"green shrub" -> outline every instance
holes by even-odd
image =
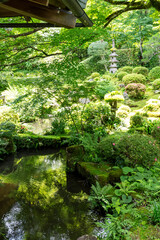
[[[143,111],[144,109],[147,113],[149,111],[152,112],[157,112],[160,108],[160,100],[156,99],[149,99],[151,100],[147,101],[147,104],[143,107]]]
[[[116,90],[116,87],[112,82],[105,80],[98,82],[95,88],[95,95],[99,97],[101,99],[103,99],[105,94]]]
[[[146,89],[145,85],[144,85],[140,83],[131,83],[127,85],[125,89],[126,89],[127,93],[129,96],[129,97],[137,99],[142,99],[144,97]]]
[[[160,124],[155,125],[152,129],[151,134],[160,144]]]
[[[19,117],[17,113],[14,113],[16,112],[9,107],[7,106],[1,106],[0,111],[0,123],[3,122],[9,121],[10,122],[17,123],[19,121]]]
[[[123,77],[127,75],[128,73],[124,71],[121,71],[117,73],[117,78],[118,76],[119,81],[122,81]]]
[[[112,162],[115,166],[115,164],[125,166],[135,167],[137,165],[145,167],[149,167],[155,163],[155,161],[157,161],[159,157],[159,148],[155,141],[152,137],[139,134],[125,134],[125,133],[118,136],[119,135],[112,135],[102,140],[99,145],[99,148],[102,156],[101,157],[106,161]]]
[[[155,141],[152,137],[139,134],[135,134],[131,135],[127,134],[120,139],[116,148],[116,160],[120,159],[120,161],[124,163],[124,165],[132,167],[134,167],[137,165],[142,166],[147,168],[151,166],[158,160],[159,156],[159,148]]]
[[[93,78],[97,78],[98,77],[99,79],[100,75],[98,72],[93,72],[95,73],[92,73],[90,77]]]
[[[146,81],[146,79],[144,75],[140,74],[132,73],[133,74],[129,74],[123,77],[122,82],[123,80],[124,84],[135,83],[145,83]]]
[[[152,68],[152,69],[149,73],[149,75],[148,76],[151,81],[155,80],[159,78],[160,78],[160,66],[156,66],[158,67]]]
[[[153,89],[158,90],[160,89],[160,78],[155,80],[152,82]]]
[[[145,67],[135,67],[132,72],[133,73],[141,74],[147,77],[148,76],[149,70]]]
[[[16,147],[14,143],[12,135],[10,131],[0,131],[0,160],[2,160],[2,156],[5,154],[15,153],[14,152],[16,151]]]
[[[14,123],[7,121],[6,122],[2,122],[0,125],[0,131],[3,130],[7,130],[13,132],[17,131],[16,130],[16,125]]]
[[[120,138],[121,138],[122,134],[112,134],[114,135],[109,135],[101,140],[101,141],[98,145],[99,153],[100,151],[100,156],[106,161],[110,162],[114,164],[116,161],[116,152],[115,145],[116,147],[118,143]]]
[[[7,89],[8,85],[8,82],[6,80],[2,79],[0,81],[0,92],[5,91],[3,90]]]
[[[63,118],[62,119],[58,118],[59,119],[55,119],[52,123],[52,127],[50,131],[51,136],[52,135],[56,135],[63,134],[65,133],[65,122]]]
[[[133,115],[130,119],[130,123],[131,127],[142,127],[144,123],[144,117],[137,113],[138,114]]]
[[[129,74],[132,73],[133,67],[129,66],[125,66],[121,68],[117,71],[121,71],[129,73]]]
[[[121,105],[118,109],[116,113],[116,116],[120,118],[124,118],[128,117],[128,113],[129,114],[131,110],[129,106],[123,105]]]
[[[153,223],[158,224],[156,223],[160,223],[160,202],[154,202],[153,206],[152,219]]]

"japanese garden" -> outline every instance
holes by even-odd
[[[160,239],[160,0],[141,1],[137,0],[36,0],[0,0],[0,180],[0,240],[154,240]]]

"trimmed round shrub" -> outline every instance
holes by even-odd
[[[159,78],[160,78],[160,67],[158,66],[154,68],[152,68],[152,69],[149,73],[149,75],[148,76],[151,81],[155,80]]]
[[[131,111],[130,107],[126,105],[121,105],[118,109],[116,113],[116,116],[120,118],[126,118]]]
[[[146,79],[144,75],[140,74],[132,73],[133,74],[129,74],[125,76],[124,76],[122,80],[124,84],[135,83],[146,83]]]
[[[137,165],[142,166],[147,168],[153,165],[159,158],[159,148],[155,141],[152,137],[140,134],[136,134],[130,135],[132,134],[125,134],[119,141],[117,146],[116,147],[116,157],[120,158],[120,161],[124,163],[124,165],[132,167],[134,167]]]
[[[103,139],[99,144],[99,148],[101,155],[102,158],[106,161],[110,162],[114,165],[126,166],[133,167],[137,166],[142,166],[147,168],[153,165],[159,158],[159,146],[156,144],[156,140],[149,136],[144,135],[136,133],[137,134],[128,134],[124,133],[120,135],[111,135]]]
[[[122,82],[123,77],[127,75],[128,73],[123,71],[119,71],[121,72],[118,72],[117,76],[120,82],[121,80]]]
[[[132,73],[133,67],[129,66],[125,66],[121,68],[120,67],[119,71],[127,72],[128,73]]]
[[[142,99],[144,97],[146,89],[146,86],[140,83],[132,83],[128,84],[125,88],[129,97],[137,99]]]
[[[131,127],[142,127],[144,123],[144,119],[143,116],[140,115],[140,114],[137,114],[133,115],[130,119],[130,123]]]
[[[123,110],[129,113],[131,112],[131,108],[129,106],[125,105],[121,105],[118,110]]]
[[[160,143],[160,124],[155,125],[152,129],[151,134],[155,139],[156,140]]]
[[[141,74],[145,76],[148,76],[149,70],[145,67],[135,67],[132,72],[133,73]]]
[[[160,89],[160,78],[155,80],[152,82],[153,89],[158,90]]]
[[[107,137],[106,137],[102,139],[102,141],[98,144],[98,148],[101,156],[104,160],[108,162],[115,163],[116,156],[115,147],[116,145],[117,147],[117,144],[120,138],[123,133],[119,134],[108,135]]]
[[[124,110],[117,110],[116,115],[118,118],[127,118],[128,114],[128,112]]]
[[[98,77],[99,79],[100,75],[98,72],[95,72],[91,74],[91,78],[97,78]]]
[[[113,82],[109,81],[104,79],[103,81],[99,81],[96,86],[95,89],[95,95],[99,97],[101,99],[103,99],[105,94],[113,91],[116,90],[116,87]]]
[[[0,109],[0,123],[8,121],[15,123],[17,123],[19,121],[19,117],[17,113],[15,113],[15,111],[9,107],[7,106],[1,106]]]
[[[148,111],[155,112],[159,110],[160,108],[160,100],[156,99],[149,99],[151,100],[147,101],[147,103],[144,107],[143,110]]]

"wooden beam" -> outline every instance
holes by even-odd
[[[76,18],[71,12],[67,12],[61,9],[60,9],[53,7],[46,7],[39,4],[34,3],[26,0],[8,0],[8,1],[1,3],[0,1],[0,7],[20,14],[21,15],[23,15],[36,18],[50,23],[55,24],[58,26],[66,27],[71,28],[75,27],[76,22]]]
[[[30,0],[28,1],[34,2],[41,5],[48,6],[49,2],[49,0]]]

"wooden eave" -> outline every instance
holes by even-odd
[[[61,0],[6,0],[8,1],[0,2],[0,18],[9,17],[22,16],[26,16],[36,18],[55,25],[56,26],[71,28],[75,27],[76,22],[76,18],[71,12],[63,3]]]

